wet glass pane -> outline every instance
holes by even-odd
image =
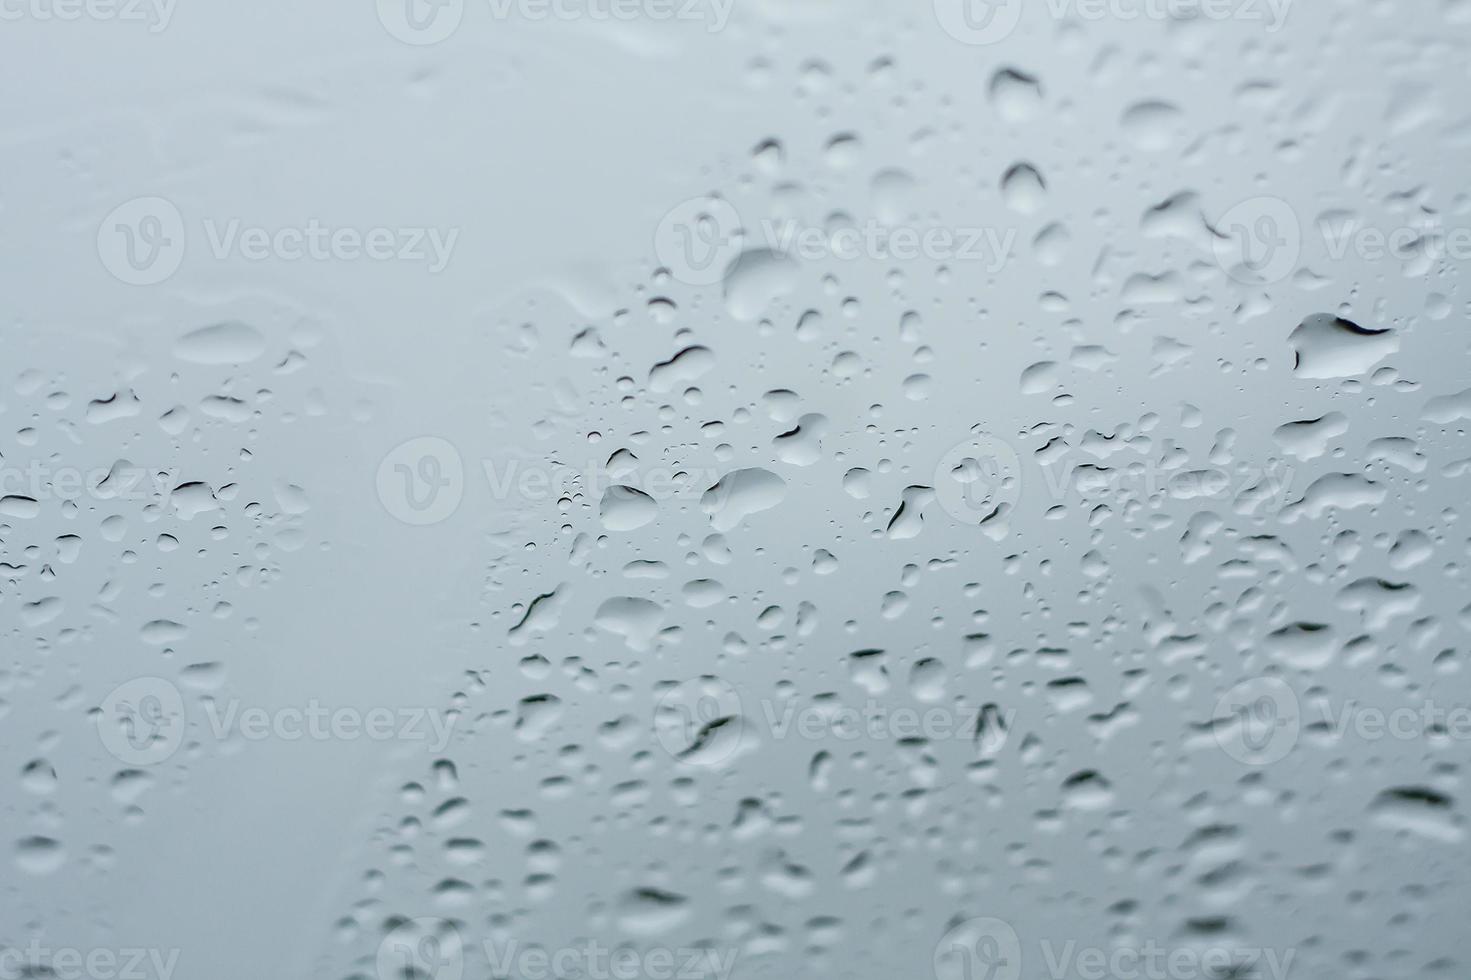
[[[149,0],[0,0],[0,661],[0,979],[685,980],[822,977],[862,980],[1459,980],[1467,975],[1468,841],[1471,428],[1469,3],[1251,0],[389,0],[347,5]]]

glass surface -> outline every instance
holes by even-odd
[[[1471,195],[1471,1],[1258,0],[379,0],[375,3],[0,0],[0,782],[0,979],[723,980],[823,977],[863,980],[1463,980],[1467,945],[1471,441]]]

